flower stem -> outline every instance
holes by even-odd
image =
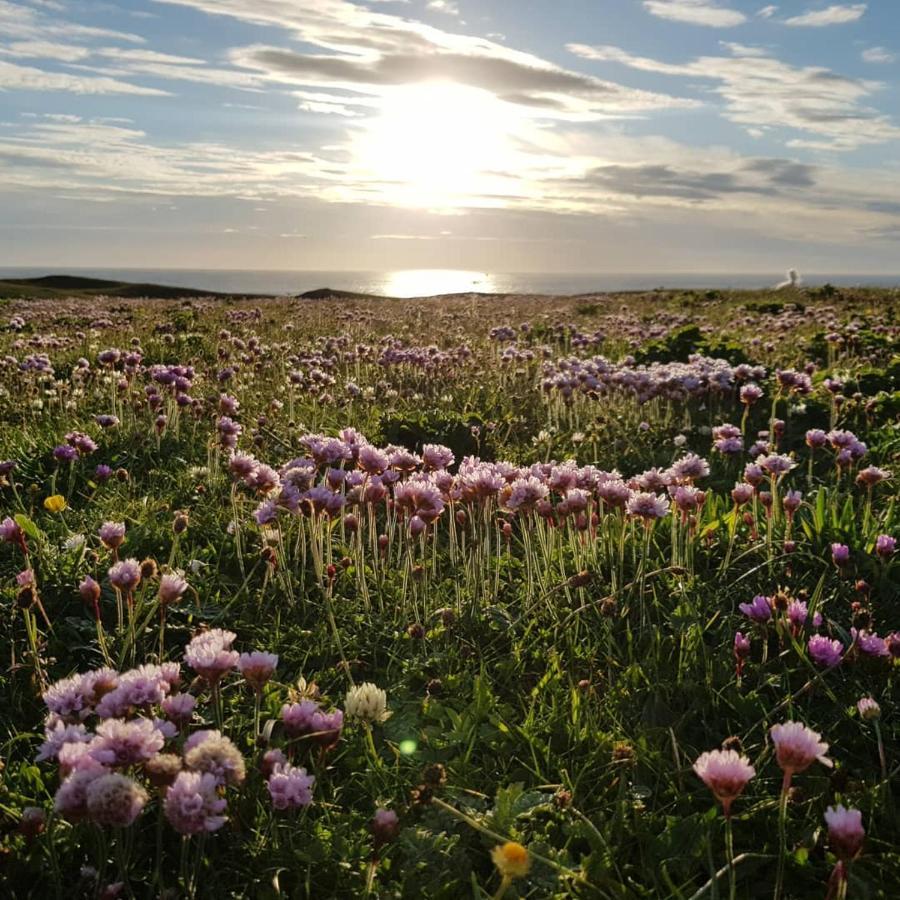
[[[785,772],[783,780],[781,796],[779,802],[779,850],[775,888],[773,896],[775,900],[780,900],[783,888],[785,864],[787,849],[786,830],[787,802],[791,779],[791,772]]]
[[[729,879],[729,900],[736,900],[736,873],[734,864],[733,831],[731,816],[727,815],[725,818],[725,830],[726,858],[728,867]]]

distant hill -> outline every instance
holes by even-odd
[[[306,291],[296,296],[300,299],[320,300],[327,299],[348,299],[353,300],[384,299],[384,295],[362,293],[325,287]]]
[[[36,278],[0,280],[0,297],[17,298],[38,298],[87,297],[102,295],[119,298],[147,298],[170,299],[207,297],[237,299],[265,295],[253,294],[230,294],[199,289],[147,283],[134,283],[66,275],[49,275]]]

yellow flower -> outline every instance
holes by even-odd
[[[56,494],[46,498],[43,503],[45,509],[50,512],[55,513],[61,512],[67,508],[67,504],[65,499],[62,495]]]
[[[531,862],[528,851],[524,846],[516,842],[509,842],[497,846],[491,851],[492,859],[503,879],[512,879],[524,877],[528,873]]]

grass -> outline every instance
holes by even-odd
[[[0,516],[17,515],[29,550],[0,543],[0,582],[4,596],[0,800],[4,875],[12,896],[95,896],[120,881],[122,896],[308,897],[724,897],[730,891],[722,810],[691,768],[699,754],[728,742],[750,758],[757,773],[733,807],[734,889],[738,897],[772,896],[779,856],[779,770],[768,735],[771,725],[795,718],[822,734],[836,763],[833,771],[817,764],[795,777],[786,810],[785,897],[823,896],[836,863],[822,814],[836,802],[861,810],[867,834],[863,854],[849,866],[851,896],[892,897],[898,863],[896,659],[862,653],[851,627],[887,635],[900,629],[900,568],[873,552],[877,536],[898,534],[895,480],[865,490],[854,479],[866,465],[896,468],[898,456],[897,291],[784,292],[673,292],[557,298],[448,298],[431,302],[344,298],[309,301],[121,301],[101,313],[88,298],[17,300],[3,306],[3,320],[18,319],[0,340],[0,458],[18,463],[0,492]],[[222,789],[229,821],[215,832],[183,838],[164,816],[161,794],[140,765],[120,769],[149,791],[145,810],[128,828],[105,827],[52,812],[61,776],[53,760],[35,764],[47,712],[40,695],[47,683],[104,665],[104,649],[116,669],[182,658],[186,644],[203,628],[230,629],[236,650],[276,652],[279,667],[260,695],[260,735],[255,734],[255,695],[236,672],[225,676],[218,698],[187,664],[180,689],[198,697],[190,732],[218,725],[246,759],[243,784]],[[445,444],[455,455],[436,522],[411,535],[412,512],[427,520],[435,507],[389,488],[397,503],[350,504],[331,517],[306,508],[257,525],[262,490],[232,478],[219,426],[221,393],[237,399],[238,448],[275,469],[317,450],[306,436],[355,428],[375,446]],[[527,466],[566,460],[630,476],[669,466],[690,451],[710,460],[702,506],[646,525],[591,496],[581,521],[574,493],[561,511],[567,468],[533,470],[550,485],[550,512],[509,511],[505,495],[467,481],[466,455]],[[697,353],[765,367],[764,398],[748,410],[743,453],[733,458],[712,451],[712,427],[743,420],[736,390],[672,392],[642,402],[616,382],[595,393],[543,383],[593,357],[669,366]],[[281,706],[314,695],[324,710],[347,708],[346,692],[367,681],[386,691],[390,718],[372,726],[347,718],[340,740],[330,751],[285,730]],[[775,418],[786,423],[777,449],[798,463],[775,487],[774,515],[766,517],[760,496],[736,512],[729,493],[750,460],[749,447]],[[128,536],[117,554],[183,572],[189,590],[160,616],[156,576],[145,577],[128,604],[108,583],[113,554],[96,536],[103,521],[123,522]],[[273,810],[261,766],[263,753],[276,748],[316,777],[312,805],[290,812]],[[804,438],[810,428],[851,430],[868,447],[864,458],[840,469],[830,448],[810,453]],[[532,861],[527,877],[502,880],[490,852],[505,839],[523,843]],[[818,667],[806,647],[815,630],[841,642],[844,660],[832,670]],[[99,447],[72,463],[54,461],[53,451],[71,431],[89,433]],[[808,395],[779,390],[773,371],[815,363]],[[758,593],[771,598],[776,611],[768,627],[753,626],[737,608]],[[151,367],[191,365],[180,403]],[[370,831],[376,808],[396,811],[400,830],[381,842]],[[99,626],[77,589],[87,574],[102,586]],[[793,631],[781,609],[792,599],[808,604],[808,622]],[[736,629],[751,637],[751,653],[737,676],[733,648]],[[140,358],[104,366],[97,357],[111,347],[140,350]],[[790,529],[779,504],[788,488],[804,492]],[[878,728],[855,711],[863,695],[882,706]],[[831,560],[832,543],[848,544],[851,562],[841,570]],[[29,834],[29,806],[46,813],[42,833]],[[35,572],[32,594],[15,582],[26,566]],[[50,513],[43,503],[52,494],[65,498],[66,510]],[[101,429],[94,416],[116,414],[119,425]],[[512,341],[488,337],[500,325],[511,326]],[[184,732],[166,750],[182,757]],[[841,380],[836,404],[825,379]]]

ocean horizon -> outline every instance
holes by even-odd
[[[777,271],[749,273],[717,272],[649,272],[556,273],[534,272],[493,273],[456,269],[404,269],[377,271],[278,270],[169,269],[45,266],[41,267],[0,267],[0,279],[31,278],[53,275],[64,275],[182,287],[225,293],[291,295],[322,288],[398,297],[409,297],[466,292],[569,295],[599,292],[652,290],[658,288],[709,290],[718,289],[769,289],[785,280],[785,275]],[[900,287],[900,274],[801,273],[801,285],[815,287],[829,283],[838,287]]]

